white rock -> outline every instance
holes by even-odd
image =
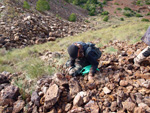
[[[104,87],[103,90],[105,94],[108,94],[112,91],[110,90],[106,87]]]

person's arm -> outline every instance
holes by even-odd
[[[71,62],[70,60],[70,67],[75,67],[75,59],[70,58]]]
[[[90,62],[91,66],[90,73],[88,73],[94,75],[96,72],[96,68],[97,70],[98,64],[99,64],[97,60],[94,56],[95,56],[95,54],[93,51],[89,52],[87,56],[87,60]]]

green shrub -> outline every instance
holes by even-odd
[[[75,5],[79,5],[80,4],[80,0],[74,0],[73,3]]]
[[[109,18],[108,14],[107,17],[106,15],[103,19],[103,21],[107,22]]]
[[[90,21],[89,20],[85,20],[86,23],[90,23]]]
[[[143,17],[141,14],[137,13],[136,16],[137,17]]]
[[[124,18],[120,18],[121,21],[124,21]]]
[[[30,6],[27,1],[24,1],[23,6],[23,8],[28,9],[30,9]]]
[[[104,5],[107,4],[107,0],[103,0],[103,3]]]
[[[127,17],[131,17],[134,16],[133,13],[129,12],[124,12],[123,15]]]
[[[74,22],[76,21],[76,15],[77,14],[73,13],[69,16],[69,21]]]
[[[69,0],[63,0],[66,1],[68,4],[69,2]]]
[[[115,2],[114,5],[119,5],[119,3]]]
[[[36,4],[36,8],[37,10],[42,12],[46,10],[49,10],[50,8],[49,4],[47,0],[38,0]]]
[[[96,4],[99,2],[96,0],[91,0],[91,3]]]
[[[145,0],[146,4],[149,5],[150,5],[150,0]]]
[[[149,20],[144,18],[140,21],[147,22],[149,22]]]
[[[132,10],[128,7],[125,7],[124,10],[126,10],[127,12],[127,10],[131,11]]]
[[[95,14],[95,10],[94,9],[90,11],[89,10],[89,15],[92,16],[96,15]]]
[[[100,14],[103,15],[108,15],[110,13],[108,11],[104,11]]]
[[[120,8],[115,8],[118,10],[123,10]]]
[[[136,3],[136,5],[141,5],[141,0],[138,0]]]
[[[150,14],[150,12],[148,12],[147,15],[148,17]]]

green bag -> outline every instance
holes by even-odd
[[[80,74],[85,75],[83,74],[89,73],[91,66],[92,65],[89,65],[83,68],[82,69],[80,72]],[[97,71],[101,71],[98,69],[97,67]]]

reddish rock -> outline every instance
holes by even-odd
[[[123,108],[131,112],[133,112],[134,109],[136,105],[135,104],[135,103],[127,101],[123,102],[122,101]]]
[[[128,81],[122,80],[120,82],[120,86],[124,86],[123,87],[128,85]]]
[[[99,107],[98,104],[94,101],[90,100],[84,107],[85,107],[86,112],[95,113],[99,113],[100,109],[99,111]]]
[[[46,109],[50,109],[58,100],[60,96],[61,91],[60,91],[59,87],[55,84],[52,85],[52,87],[51,85],[44,96],[45,98],[44,106]]]
[[[14,105],[13,109],[13,113],[18,113],[22,110],[23,110],[25,103],[23,100],[19,100],[15,102]]]
[[[69,92],[71,97],[73,97],[71,98],[75,97],[76,94],[81,91],[81,88],[78,81],[74,78],[71,78],[69,82],[69,88],[70,92]]]

